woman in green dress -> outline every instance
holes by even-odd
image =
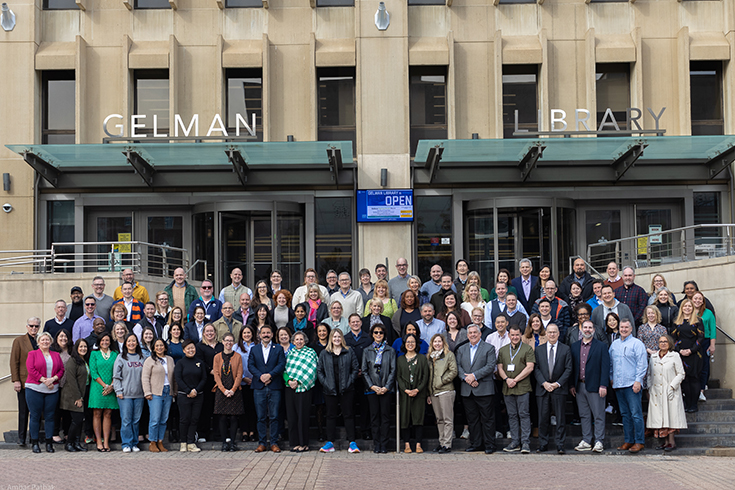
[[[421,445],[423,434],[423,426],[426,403],[428,394],[427,387],[429,376],[429,369],[426,356],[419,354],[419,338],[414,334],[406,334],[401,350],[406,354],[399,357],[396,364],[397,380],[400,396],[400,423],[402,435],[405,442],[404,453],[411,453],[410,440],[410,428],[414,428],[417,454],[423,452]]]
[[[89,367],[92,381],[90,389],[89,406],[93,411],[93,425],[98,452],[110,452],[109,442],[110,440],[112,411],[118,409],[118,404],[112,384],[113,380],[113,371],[117,353],[110,348],[112,340],[109,333],[105,332],[98,339],[99,350],[93,351],[90,356]]]

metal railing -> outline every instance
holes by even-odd
[[[611,260],[621,264],[632,264],[636,267],[647,267],[733,255],[733,235],[735,231],[735,224],[700,224],[613,240],[597,243],[588,244],[586,261],[594,266],[603,269]]]
[[[181,267],[189,269],[189,255],[186,249],[139,241],[120,241],[118,242],[64,242],[52,243],[51,248],[44,250],[0,251],[0,257],[10,254],[12,256],[0,258],[0,272],[45,274],[49,273],[92,272],[117,272],[129,268],[135,272],[152,276],[171,277],[174,269]]]

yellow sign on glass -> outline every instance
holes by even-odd
[[[638,251],[638,255],[644,255],[647,253],[648,237],[640,237],[637,239]]]
[[[132,241],[132,233],[118,233],[118,242]],[[131,244],[119,244],[118,253],[131,253],[132,249],[131,248]]]

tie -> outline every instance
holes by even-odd
[[[549,377],[551,378],[553,374],[555,359],[555,344],[551,346],[551,349],[549,355]]]

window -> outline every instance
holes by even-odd
[[[79,8],[75,0],[43,0],[43,10],[78,10]]]
[[[75,202],[70,200],[68,201],[47,201],[47,242],[46,246],[50,249],[53,243],[61,243],[66,242],[70,243],[75,241]],[[64,267],[63,271],[68,272],[73,271],[74,261],[73,263],[74,246],[59,246],[54,249],[57,256],[59,266]],[[69,254],[67,257],[61,254]]]
[[[316,0],[316,6],[319,7],[346,6],[354,6],[354,0]]]
[[[75,144],[75,74],[73,70],[66,71],[44,71],[42,77],[43,93],[42,144]]]
[[[444,5],[446,4],[446,0],[408,0],[408,6],[430,5]]]
[[[610,109],[620,130],[627,130],[627,110],[630,106],[630,65],[626,63],[600,63],[596,65],[597,126],[599,131],[615,131],[613,122],[609,115],[605,121],[605,127],[601,127],[606,111]]]
[[[717,224],[722,223],[721,219],[720,202],[720,192],[693,192],[693,216],[695,225],[702,224]],[[721,236],[721,228],[701,228],[695,230],[696,244],[706,243],[720,243],[715,238]]]
[[[439,264],[444,271],[452,271],[454,267],[451,242],[452,230],[452,196],[415,196],[415,222],[417,242],[416,247],[416,255],[418,263],[417,271],[420,278],[430,278],[430,269],[435,264]]]
[[[331,269],[338,271],[352,271],[352,212],[354,204],[351,197],[337,197],[335,198],[314,198],[315,218],[315,267],[319,277],[325,277],[327,272]]]
[[[351,67],[343,68],[317,68],[318,94],[318,141],[336,141],[347,140],[352,141],[353,151],[356,155],[355,68]]]
[[[724,135],[722,62],[716,61],[708,61],[706,62],[690,62],[691,128],[691,135]]]
[[[169,82],[167,69],[159,70],[134,70],[134,86],[135,100],[134,115],[146,116],[137,121],[141,124],[145,124],[145,128],[136,128],[136,134],[154,135],[154,128],[157,134],[167,134],[170,126],[169,115]]]
[[[538,104],[537,83],[538,65],[504,65],[502,78],[503,88],[503,138],[512,138],[515,130],[515,115],[518,110],[518,130],[538,131]]]
[[[168,0],[135,0],[134,9],[170,9],[171,5]]]
[[[262,8],[263,6],[262,0],[226,0],[226,8]]]
[[[262,110],[262,69],[258,68],[251,69],[226,69],[227,91],[227,100],[226,104],[227,110],[227,129],[230,136],[235,136],[238,124],[237,117],[238,113],[251,127],[254,113],[256,121],[256,131],[257,141],[263,141]],[[240,120],[240,135],[246,137],[249,133]]]
[[[522,4],[537,3],[537,0],[499,0],[498,4]]]
[[[422,139],[447,139],[447,107],[446,103],[447,89],[446,78],[447,70],[446,66],[422,66],[420,67],[410,67],[409,72],[410,88],[410,156],[415,156],[418,141]]]

